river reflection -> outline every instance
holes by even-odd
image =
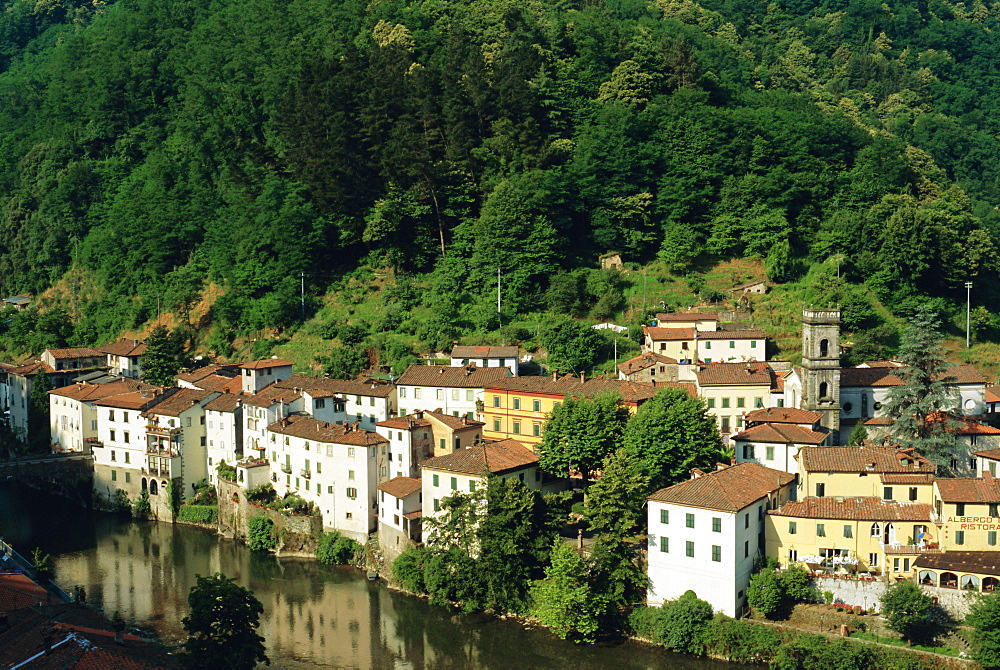
[[[378,582],[369,582],[356,570],[323,566],[312,560],[284,559],[248,551],[244,545],[193,527],[131,522],[78,509],[30,491],[0,485],[0,535],[26,555],[36,546],[54,556],[57,581],[68,591],[75,585],[85,586],[90,602],[101,604],[109,615],[117,610],[125,619],[151,625],[168,645],[180,645],[185,637],[181,620],[187,613],[187,593],[198,575],[222,572],[252,590],[265,606],[260,629],[273,667],[483,669],[538,668],[624,669],[657,668],[668,664],[679,669],[739,668],[666,653],[638,644],[610,646],[577,646],[557,640],[543,630],[526,630],[517,623],[483,617],[453,616],[449,611],[391,591]]]

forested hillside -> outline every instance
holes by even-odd
[[[543,2],[528,0],[215,0],[205,3],[182,0],[3,0],[0,38],[0,291],[39,293],[61,278],[71,290],[60,337],[73,344],[95,344],[148,321],[159,309],[188,310],[210,280],[224,292],[210,314],[228,335],[297,324],[301,275],[314,301],[360,264],[404,272],[422,282],[403,302],[427,307],[451,330],[495,328],[496,273],[502,271],[504,310],[571,309],[550,297],[609,250],[638,265],[655,261],[678,275],[703,268],[707,258],[762,258],[771,281],[793,281],[811,264],[834,258],[841,274],[901,311],[930,295],[944,313],[965,299],[964,281],[996,281],[1000,163],[1000,3],[892,0],[750,2],[745,0],[598,0]],[[995,311],[1000,305],[983,289],[975,300]]]

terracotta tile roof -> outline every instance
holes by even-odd
[[[896,361],[882,360],[876,360],[870,361],[863,362],[854,367],[858,368],[897,368],[902,366],[902,364]]]
[[[307,415],[291,415],[268,426],[267,430],[276,434],[292,436],[316,442],[344,444],[351,446],[371,446],[388,443],[387,439],[377,433],[347,425],[340,425],[317,420]]]
[[[656,392],[667,386],[683,387],[681,384],[669,384],[665,383],[655,386],[649,383],[600,378],[590,378],[583,381],[572,375],[566,375],[555,380],[550,377],[532,376],[511,377],[497,380],[483,387],[489,390],[544,394],[559,397],[567,396],[592,398],[603,392],[617,392],[625,402],[642,402],[654,396]]]
[[[140,410],[147,410],[167,398],[179,389],[173,387],[164,389],[156,388],[114,395],[94,401],[94,405],[105,407]]]
[[[798,454],[799,467],[806,472],[841,472],[858,473],[862,472],[885,473],[927,473],[932,474],[936,472],[936,465],[911,450],[899,450],[892,446],[863,445],[865,446],[803,447]]]
[[[929,484],[935,482],[935,475],[928,473],[921,474],[919,473],[880,473],[880,479],[883,484],[895,484],[904,485]]]
[[[77,383],[49,391],[50,396],[64,397],[82,402],[91,402],[103,398],[123,393],[128,393],[153,389],[153,386],[130,378],[102,384]]]
[[[403,517],[409,520],[419,519],[423,517],[422,510],[418,510],[403,514]]]
[[[997,392],[998,387],[996,385],[986,386],[985,397],[985,402],[1000,402],[1000,396]]]
[[[453,453],[428,459],[419,464],[421,468],[447,471],[477,476],[487,470],[494,474],[500,474],[537,465],[538,457],[521,443],[511,438],[495,442],[480,443],[469,448],[461,449]]]
[[[677,360],[667,356],[652,352],[647,352],[621,363],[617,367],[623,374],[630,375],[654,366],[667,364],[674,365],[678,364]]]
[[[914,568],[943,571],[964,572],[1000,577],[1000,551],[960,551],[948,550],[948,552],[920,554],[913,563]]]
[[[694,336],[694,328],[674,328],[650,326],[643,326],[643,332],[653,341],[670,341],[693,340]]]
[[[841,387],[885,387],[902,385],[903,381],[895,373],[897,367],[874,367],[864,368],[841,368]],[[942,378],[953,378],[953,383],[958,385],[977,384],[985,384],[987,379],[972,365],[953,365],[945,373]]]
[[[133,357],[145,354],[147,347],[145,343],[130,339],[121,339],[121,340],[98,348],[99,351],[105,354],[118,356]]]
[[[239,377],[233,377],[216,374],[211,374],[196,381],[188,382],[201,390],[225,392],[235,386],[236,391],[242,390],[242,379]]]
[[[22,376],[31,376],[36,374],[40,371],[44,371],[48,374],[54,373],[55,369],[45,362],[39,361],[33,361],[10,367],[7,371],[10,374]]]
[[[17,609],[34,606],[41,602],[49,602],[52,598],[48,591],[23,574],[15,572],[0,573],[0,612],[9,612]]]
[[[772,407],[770,408],[756,409],[745,414],[744,418],[747,422],[800,424],[807,425],[813,425],[819,421],[822,417],[821,413],[795,408],[788,408]]]
[[[193,383],[212,375],[219,375],[229,377],[238,377],[240,374],[239,364],[228,364],[224,365],[216,364],[212,364],[178,375],[177,379]]]
[[[278,358],[271,358],[269,359],[264,359],[243,364],[239,367],[242,369],[265,369],[277,367],[283,367],[295,365],[293,362]]]
[[[411,430],[418,427],[425,428],[431,426],[431,423],[422,417],[418,417],[418,413],[412,413],[401,417],[395,417],[382,421],[376,422],[375,426],[378,426],[401,430]]]
[[[649,496],[648,501],[663,502],[701,508],[735,512],[740,510],[795,480],[795,475],[763,466],[756,463],[744,462],[715,471],[702,474],[694,478],[660,490]]]
[[[827,430],[816,431],[802,427],[796,424],[779,424],[766,423],[753,426],[731,437],[734,441],[785,444],[803,444],[818,445],[823,443],[830,436]]]
[[[753,362],[711,363],[703,365],[696,373],[699,386],[728,385],[766,385],[770,387],[774,387],[776,375],[766,362],[760,361]]]
[[[1000,435],[1000,429],[989,426],[967,418],[949,418],[943,413],[938,412],[927,416],[928,422],[947,421],[953,425],[946,426],[946,431],[961,435]]]
[[[196,389],[181,388],[142,414],[145,416],[152,415],[178,416],[184,412],[201,403],[210,396],[212,392]]]
[[[883,500],[876,497],[856,497],[840,499],[833,497],[808,497],[800,501],[787,503],[777,510],[769,510],[768,515],[816,519],[870,521],[930,521],[932,517],[932,506],[927,504],[905,503]]]
[[[874,418],[864,420],[864,425],[881,426],[889,426],[893,425],[894,421],[887,417],[872,417]]]
[[[698,334],[698,339],[709,340],[750,340],[765,339],[765,333],[763,329],[741,329],[739,330],[701,331]]]
[[[423,414],[431,416],[442,423],[450,429],[457,431],[472,429],[478,429],[485,425],[485,422],[476,421],[463,416],[457,417],[443,412],[439,409],[432,411],[424,411]]]
[[[983,478],[963,478],[941,479],[935,480],[941,500],[948,503],[1000,503],[1000,480],[995,479],[986,471]]]
[[[1000,460],[1000,448],[994,449],[985,450],[974,452],[974,455],[984,457],[984,458]]]
[[[718,320],[718,313],[710,312],[689,312],[687,313],[656,313],[656,319],[661,322],[690,322],[698,320]]]
[[[248,394],[243,396],[243,400],[244,404],[260,407],[268,407],[280,403],[288,404],[301,398],[301,394],[296,392],[290,388],[283,388],[272,384],[259,391],[255,394]]]
[[[517,358],[519,354],[518,346],[455,346],[451,353],[451,358],[471,359],[496,358]]]
[[[48,349],[45,351],[55,359],[68,359],[90,357],[102,357],[102,352],[89,347],[74,347],[72,348]]]
[[[387,398],[394,392],[396,386],[381,380],[376,380],[366,376],[351,380],[294,375],[272,385],[278,388],[293,389],[297,388],[307,392],[312,398],[326,398],[350,395]]]
[[[421,479],[399,476],[377,485],[377,489],[395,498],[403,498],[421,490],[422,484]]]
[[[510,370],[504,367],[492,367],[488,368],[471,365],[459,367],[439,366],[427,366],[415,365],[408,368],[396,381],[397,385],[462,388],[482,388],[511,375]]]
[[[204,405],[204,409],[219,412],[233,412],[236,408],[241,406],[244,398],[243,394],[224,393]]]

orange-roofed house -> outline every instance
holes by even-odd
[[[352,380],[335,379],[295,375],[276,383],[276,387],[294,390],[302,396],[303,410],[317,419],[334,423],[357,423],[366,430],[375,430],[376,423],[396,415],[396,386],[383,380],[377,380],[367,376]]]
[[[50,439],[53,450],[59,452],[75,452],[90,453],[95,444],[99,441],[98,430],[98,412],[95,404],[97,400],[119,394],[153,388],[133,379],[124,379],[117,381],[100,384],[78,383],[49,391],[50,427]]]
[[[514,376],[518,376],[519,356],[518,346],[455,346],[450,355],[451,367],[461,367],[469,365],[475,365],[479,367],[495,367],[508,368]]]
[[[254,394],[269,385],[292,376],[293,362],[274,357],[269,359],[264,359],[241,365],[240,369],[243,380],[242,389],[245,394]]]
[[[147,348],[145,343],[132,339],[122,339],[116,342],[95,348],[106,356],[106,363],[112,373],[125,377],[138,378],[142,376],[142,369],[141,365],[142,357],[146,352]]]
[[[693,471],[691,479],[653,493],[647,500],[649,604],[657,605],[676,599],[690,589],[715,609],[735,618],[746,603],[746,592],[756,559],[765,556],[764,531],[766,512],[785,503],[793,493],[794,475],[751,462],[728,466],[719,463],[719,469],[711,472]]]
[[[379,543],[388,564],[409,546],[421,542],[422,490],[422,483],[420,478],[398,476],[378,485],[379,524],[378,529]]]
[[[886,501],[931,504],[933,495],[933,484],[937,470],[935,465],[912,449],[900,449],[894,446],[866,444],[859,446],[807,446],[800,449],[797,456],[799,471],[799,497],[813,496],[818,497],[838,496],[845,497],[878,497]]]
[[[739,363],[713,363],[696,366],[696,374],[698,394],[705,401],[708,413],[716,418],[721,433],[726,436],[744,428],[744,414],[751,410],[768,408],[771,404],[772,395],[779,392],[779,373],[765,361]]]
[[[419,477],[418,465],[432,456],[443,456],[474,445],[482,439],[483,423],[470,419],[464,415],[457,417],[437,411],[418,411],[402,417],[395,417],[376,423],[376,431],[388,440],[390,452],[389,465],[390,476]]]
[[[389,480],[389,444],[387,439],[376,433],[351,425],[341,425],[318,420],[303,414],[295,414],[279,419],[265,428],[266,455],[271,465],[271,480],[279,494],[296,493],[306,500],[314,503],[321,513],[323,528],[336,530],[363,543],[377,527],[377,506],[376,485]]]
[[[415,365],[409,367],[396,381],[398,409],[399,416],[421,410],[436,409],[454,416],[465,415],[475,419],[483,401],[484,388],[512,375],[508,368],[494,367],[485,368],[474,365],[460,367]]]

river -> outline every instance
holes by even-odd
[[[324,566],[313,560],[279,558],[249,551],[242,543],[226,540],[199,528],[147,522],[134,522],[81,509],[59,499],[8,485],[0,485],[0,536],[28,557],[36,546],[53,556],[57,583],[70,593],[76,584],[85,587],[89,602],[101,605],[109,616],[116,611],[129,621],[152,627],[168,646],[181,645],[185,637],[181,620],[187,613],[187,595],[197,576],[221,572],[250,588],[265,607],[260,628],[273,668],[409,668],[460,669],[567,668],[586,670],[659,668],[668,665],[677,670],[738,670],[739,666],[675,655],[641,644],[582,646],[558,640],[544,630],[529,630],[517,623],[478,616],[459,616],[418,599],[390,591],[380,582],[370,582],[352,568]]]

